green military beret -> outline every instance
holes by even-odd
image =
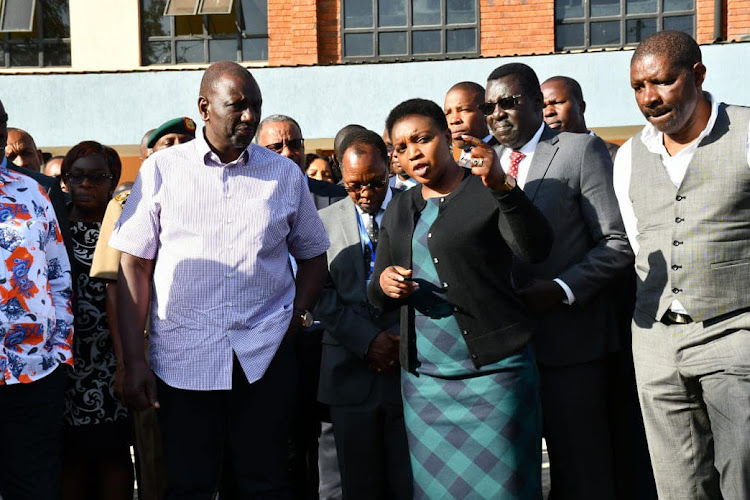
[[[164,123],[154,130],[150,136],[147,145],[148,148],[153,148],[160,137],[171,133],[183,134],[195,136],[196,126],[194,121],[188,117],[178,117],[170,120]]]

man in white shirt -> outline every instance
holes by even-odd
[[[534,341],[541,378],[541,396],[543,411],[543,430],[550,458],[552,490],[556,498],[587,499],[614,499],[613,464],[608,416],[607,355],[620,349],[616,307],[611,285],[632,262],[632,256],[617,208],[611,181],[611,160],[602,140],[588,135],[553,131],[542,122],[543,97],[537,77],[532,69],[522,64],[507,64],[496,69],[488,78],[485,101],[482,105],[503,170],[516,178],[517,183],[554,227],[555,240],[549,257],[540,264],[528,265],[515,258],[513,276],[517,292],[540,323]]]
[[[750,109],[720,103],[702,89],[706,71],[697,42],[682,32],[662,31],[641,42],[631,59],[630,74],[636,102],[649,124],[620,148],[615,165],[614,184],[628,236],[636,255],[636,270],[639,278],[633,326],[633,349],[638,389],[660,499],[750,499],[750,283]]]

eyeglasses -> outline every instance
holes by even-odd
[[[301,138],[297,139],[293,139],[285,141],[269,144],[265,146],[266,148],[278,153],[279,153],[283,150],[285,145],[291,150],[301,150],[304,145],[304,139]]]
[[[347,192],[352,193],[361,193],[365,187],[371,190],[383,189],[388,183],[388,179],[383,179],[385,180],[372,181],[369,183],[363,185],[359,184],[345,184],[344,187]]]
[[[99,185],[103,184],[109,180],[115,179],[113,174],[107,174],[101,173],[99,174],[67,174],[63,176],[65,180],[69,183],[74,184],[82,184],[85,178],[91,183],[95,185]]]
[[[518,100],[523,96],[520,94],[519,94],[499,99],[495,102],[486,102],[482,103],[478,106],[480,111],[486,116],[491,116],[494,112],[497,105],[503,110],[509,110],[514,109],[518,104]]]

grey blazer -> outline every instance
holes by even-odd
[[[369,306],[366,294],[365,265],[360,239],[356,209],[353,201],[348,197],[320,211],[319,214],[325,226],[331,245],[327,252],[329,277],[315,310],[315,317],[321,321],[324,328],[318,399],[323,403],[333,405],[350,405],[362,403],[369,396],[375,377],[380,376],[368,368],[369,363],[365,356],[371,342],[380,331],[389,330],[398,335],[398,309],[381,315]]]
[[[617,306],[613,297],[613,285],[622,272],[633,265],[633,254],[627,239],[612,184],[612,161],[603,140],[586,134],[558,133],[545,126],[533,157],[524,188],[525,193],[548,220],[554,231],[554,242],[549,258],[538,264],[530,265],[516,259],[513,268],[515,284],[520,287],[531,278],[546,279],[559,278],[569,286],[577,301],[572,305],[561,304],[540,317],[540,327],[534,339],[538,360],[543,364],[561,366],[593,361],[619,349]],[[494,145],[496,152],[502,155],[503,145]]]

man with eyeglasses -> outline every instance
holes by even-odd
[[[256,142],[262,146],[290,159],[299,166],[301,170],[305,172],[305,147],[300,125],[292,118],[285,115],[275,114],[266,118],[260,123],[256,137]],[[326,182],[308,178],[308,186],[316,207],[319,210],[345,197],[346,193],[342,187]]]
[[[0,437],[3,462],[0,471],[0,498],[53,500],[59,498],[61,481],[63,394],[66,377],[61,365],[72,365],[73,317],[71,306],[72,292],[70,266],[54,211],[48,198],[33,179],[10,169],[4,150],[0,150]],[[0,101],[0,145],[6,142],[8,117]]]
[[[583,134],[557,133],[543,123],[543,97],[536,74],[525,64],[514,63],[500,66],[489,75],[485,101],[482,105],[502,168],[512,177],[547,218],[556,233],[551,255],[540,264],[527,265],[516,259],[513,269],[516,292],[540,323],[534,342],[540,374],[544,433],[550,458],[552,495],[557,499],[611,499],[615,497],[611,442],[607,408],[607,355],[620,349],[616,308],[610,285],[633,261],[612,185],[612,163],[606,148],[600,139]]]
[[[329,405],[341,471],[343,498],[360,500],[401,499],[412,499],[412,480],[400,392],[398,325],[398,311],[381,314],[368,304],[366,285],[370,279],[377,250],[379,227],[385,208],[396,192],[388,184],[388,156],[384,141],[374,132],[367,130],[354,130],[341,142],[343,182],[349,197],[319,212],[332,244],[328,251],[329,278],[315,312],[325,328],[318,395],[321,402]]]

